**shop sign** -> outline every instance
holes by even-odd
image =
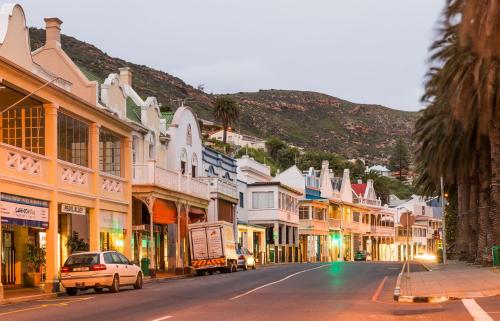
[[[48,202],[46,201],[28,198],[9,194],[2,193],[0,200],[0,213],[2,224],[10,224],[24,226],[43,228],[48,228],[48,217],[49,215]]]
[[[86,213],[86,207],[79,206],[75,205],[67,204],[61,204],[61,211],[62,213],[80,215],[85,215]]]

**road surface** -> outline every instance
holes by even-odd
[[[118,295],[106,292],[99,294],[92,291],[73,297],[63,297],[13,305],[0,306],[0,320],[72,321],[88,320],[153,321],[170,320],[174,321],[211,320],[345,320],[350,321],[363,320],[474,320],[471,315],[478,311],[476,305],[491,318],[483,320],[500,320],[500,297],[477,299],[469,305],[469,311],[462,301],[451,301],[440,304],[410,303],[398,303],[393,301],[392,295],[397,275],[401,268],[401,263],[359,262],[336,262],[330,263],[278,265],[243,272],[161,281],[145,284],[142,290],[123,289]]]

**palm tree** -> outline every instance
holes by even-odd
[[[457,25],[458,29],[460,46],[471,51],[476,57],[473,68],[469,73],[470,83],[470,89],[463,94],[461,98],[465,98],[462,104],[457,104],[456,113],[466,128],[471,122],[468,118],[470,102],[474,102],[478,115],[476,128],[481,134],[489,136],[490,149],[491,187],[490,193],[491,197],[491,208],[489,212],[489,217],[493,224],[493,238],[490,243],[500,244],[500,238],[500,100],[499,88],[500,80],[500,32],[500,3],[496,0],[449,0],[447,11],[448,21],[454,21],[461,19]]]
[[[226,143],[227,139],[227,131],[231,124],[233,124],[239,117],[239,107],[237,103],[232,99],[226,96],[218,96],[216,100],[213,113],[214,118],[218,121],[222,123],[223,129],[223,143]]]

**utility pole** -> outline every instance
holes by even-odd
[[[443,264],[446,264],[447,259],[446,250],[446,219],[445,212],[444,193],[444,189],[443,176],[440,177],[441,196],[441,200],[442,214],[443,218],[442,221],[443,237],[442,241],[443,247]]]
[[[407,254],[407,278],[410,278],[410,258],[409,239],[410,230],[409,221],[409,215],[407,212],[406,219],[407,233],[406,240],[407,240],[406,244]]]

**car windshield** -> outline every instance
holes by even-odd
[[[73,255],[69,257],[68,258],[65,263],[64,266],[89,266],[100,263],[99,254],[79,254],[77,255]]]

